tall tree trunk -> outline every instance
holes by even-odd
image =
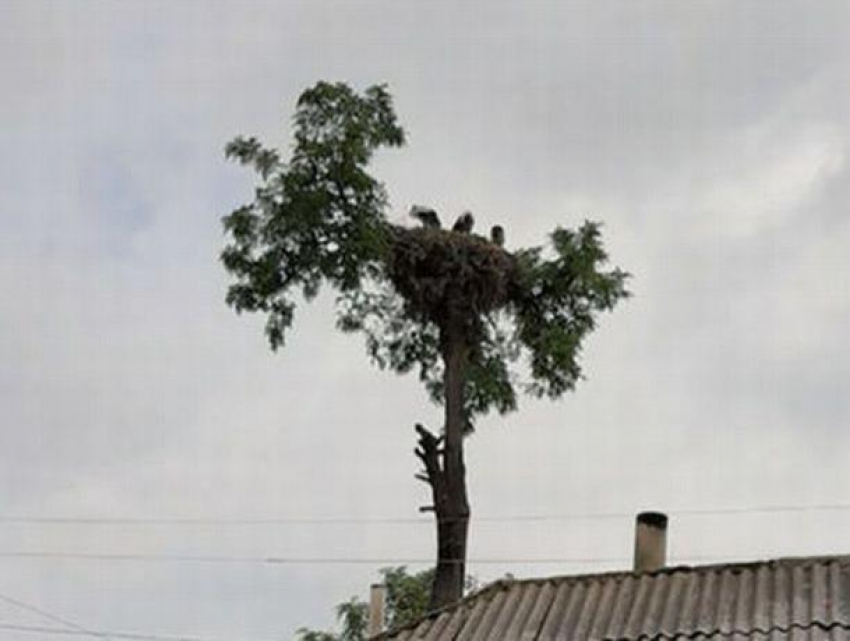
[[[442,481],[439,485],[439,497],[435,486],[435,513],[437,524],[437,542],[438,558],[431,596],[430,609],[436,609],[462,598],[465,579],[465,568],[470,510],[467,494],[463,448],[466,423],[464,404],[465,373],[468,348],[461,332],[446,332],[443,343],[445,411],[444,446],[442,452]]]

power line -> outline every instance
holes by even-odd
[[[40,616],[55,623],[59,623],[65,627],[66,631],[81,634],[93,635],[92,631],[82,626],[75,622],[45,610],[32,604],[19,600],[4,594],[0,594],[0,601],[10,604],[18,608]],[[109,639],[109,635],[99,635]]]
[[[163,635],[143,633],[119,632],[88,628],[64,617],[57,615],[42,608],[0,593],[0,600],[21,609],[38,615],[55,623],[61,624],[64,628],[53,628],[38,626],[15,624],[7,622],[0,622],[0,631],[11,631],[63,635],[86,636],[108,640],[121,639],[140,641],[214,641],[213,639],[181,635]]]
[[[106,631],[93,631],[85,632],[68,629],[16,624],[4,622],[0,622],[0,634],[4,631],[12,632],[35,633],[63,636],[87,636],[104,639],[121,639],[129,641],[217,641],[211,638],[181,635],[164,635],[141,633]]]
[[[93,561],[128,561],[178,563],[296,565],[370,565],[379,564],[396,565],[408,563],[415,564],[435,564],[435,558],[397,558],[375,557],[368,558],[346,557],[320,557],[234,556],[168,554],[51,552],[45,551],[0,551],[0,558],[46,559]],[[600,558],[503,559],[491,558],[465,560],[469,564],[536,563],[586,563],[625,562],[631,560],[624,557]],[[442,559],[442,563],[461,563],[465,562],[455,559]]]
[[[11,524],[56,525],[124,525],[179,526],[249,526],[315,524],[358,524],[362,523],[389,524],[433,524],[433,519],[418,517],[303,517],[257,518],[204,518],[184,517],[170,518],[95,517],[60,517],[0,516],[0,523]]]
[[[34,551],[0,551],[0,558],[41,559],[95,561],[185,563],[291,565],[373,565],[434,564],[438,561],[432,558],[412,557],[393,558],[381,557],[321,557],[235,556],[125,553],[90,553]],[[524,564],[583,564],[630,563],[632,559],[628,557],[549,557],[547,558],[483,558],[462,560],[456,559],[440,559],[439,563],[465,563],[469,565]],[[692,556],[678,558],[677,562],[696,561],[717,561],[729,558],[728,556]]]
[[[67,517],[8,515],[0,515],[0,523],[8,524],[57,525],[115,525],[152,526],[257,526],[313,524],[322,525],[375,524],[404,524],[433,525],[434,519],[421,517],[301,517],[235,518],[195,517],[153,518],[131,517],[85,517],[71,516]],[[850,503],[807,505],[765,505],[761,506],[682,509],[667,510],[667,514],[674,516],[698,516],[789,513],[819,511],[833,511],[850,510]],[[595,520],[633,518],[636,512],[612,511],[578,513],[495,515],[473,516],[472,520],[480,523],[495,522]]]

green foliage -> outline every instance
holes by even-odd
[[[342,630],[339,636],[339,641],[360,641],[366,637],[368,621],[369,609],[367,604],[360,601],[356,597],[352,597],[349,601],[337,605],[336,610],[337,619],[342,623]]]
[[[415,622],[426,614],[435,570],[431,569],[414,574],[408,574],[406,567],[400,566],[395,568],[386,568],[382,570],[383,582],[387,589],[385,620],[385,629],[393,629]]]
[[[339,641],[339,637],[332,633],[321,631],[315,631],[304,628],[300,628],[296,633],[296,641]]]
[[[302,628],[296,632],[296,641],[364,641],[367,637],[367,630],[369,611],[368,604],[361,601],[355,596],[349,600],[338,604],[335,608],[336,617],[341,627],[340,634],[324,631],[318,631]]]
[[[542,251],[538,248],[526,250],[519,255],[519,282],[510,307],[516,321],[514,338],[530,355],[530,382],[525,385],[526,390],[539,396],[546,395],[555,398],[572,389],[581,376],[581,368],[578,359],[582,341],[595,327],[597,312],[611,310],[621,298],[629,296],[625,286],[628,275],[620,269],[608,271],[601,270],[608,259],[601,242],[600,224],[586,221],[576,232],[558,227],[551,235],[554,258],[547,260],[542,258]]]
[[[403,145],[404,133],[397,124],[390,97],[385,88],[376,85],[360,96],[344,84],[321,83],[301,94],[295,114],[295,144],[291,160],[284,165],[276,151],[265,149],[255,138],[238,138],[226,146],[226,155],[256,170],[261,180],[253,201],[222,219],[230,241],[222,253],[222,262],[237,281],[230,286],[226,301],[238,311],[261,311],[267,313],[267,334],[273,348],[283,345],[286,330],[291,326],[294,309],[293,290],[299,290],[308,301],[316,295],[323,280],[345,292],[358,288],[365,277],[378,271],[378,261],[388,248],[383,211],[387,203],[384,188],[364,170],[377,147]]]
[[[267,316],[266,331],[273,349],[281,346],[291,325],[299,293],[309,301],[326,282],[337,291],[338,328],[365,334],[368,355],[380,367],[404,374],[415,370],[434,402],[443,402],[443,352],[448,331],[461,318],[468,355],[465,376],[464,402],[468,421],[491,410],[504,413],[516,410],[518,391],[555,398],[572,389],[582,375],[579,359],[583,340],[595,328],[597,316],[627,296],[625,271],[608,268],[598,223],[586,222],[575,230],[557,228],[551,235],[551,249],[538,247],[510,252],[478,235],[437,229],[405,228],[390,225],[386,218],[387,198],[384,186],[367,172],[368,163],[378,148],[401,146],[405,140],[386,88],[376,85],[359,94],[345,85],[320,82],[299,97],[294,120],[294,147],[288,162],[253,138],[237,138],[226,147],[227,155],[258,172],[259,182],[253,201],[222,219],[229,240],[221,259],[234,278],[226,300],[237,311],[261,312]]]
[[[410,575],[404,565],[393,568],[383,568],[381,572],[386,591],[384,629],[392,629],[415,622],[426,614],[430,590],[434,574],[433,568]],[[351,599],[336,606],[335,610],[337,619],[341,626],[341,630],[339,634],[329,632],[315,631],[304,628],[297,631],[296,641],[362,641],[366,638],[368,618],[368,604],[353,596]]]

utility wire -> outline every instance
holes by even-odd
[[[414,564],[435,564],[434,558],[393,558],[377,557],[367,558],[345,557],[270,557],[163,554],[88,553],[66,552],[24,551],[0,551],[0,558],[46,559],[93,561],[123,561],[183,563],[222,564],[309,565],[371,565],[378,564],[397,565],[409,563]],[[501,559],[492,558],[460,560],[456,559],[441,559],[442,563],[491,564],[546,563],[586,563],[627,562],[629,558],[600,558]]]
[[[21,609],[40,616],[55,623],[59,623],[65,627],[66,633],[93,635],[109,639],[111,637],[107,634],[97,634],[73,621],[47,611],[41,608],[36,606],[0,593],[0,600]]]
[[[111,561],[185,563],[289,565],[373,565],[434,564],[439,561],[432,558],[397,558],[375,557],[370,558],[340,557],[217,556],[213,555],[91,553],[31,551],[0,551],[0,558],[73,560],[90,561]],[[439,563],[456,564],[465,563],[471,565],[519,564],[580,564],[631,563],[631,557],[549,557],[547,558],[483,558],[462,560],[456,559],[440,559]],[[677,562],[696,561],[721,561],[735,555],[725,556],[694,556],[677,558]]]
[[[207,637],[203,637],[180,635],[164,635],[140,633],[105,631],[92,631],[86,632],[67,629],[15,624],[0,621],[0,633],[7,632],[37,633],[50,635],[75,636],[87,636],[104,639],[119,639],[131,641],[217,641]]]
[[[435,519],[426,517],[284,517],[250,518],[183,517],[167,518],[99,517],[71,517],[0,515],[0,524],[67,525],[222,526],[252,526],[309,524],[328,525],[351,524],[407,524],[432,525]],[[850,503],[826,503],[807,505],[766,505],[762,506],[680,509],[666,511],[670,516],[698,516],[789,513],[819,511],[833,511],[850,510]],[[471,517],[474,522],[561,521],[634,518],[635,512],[612,511],[601,512],[546,514],[489,515]]]

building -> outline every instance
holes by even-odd
[[[666,516],[646,512],[638,517],[635,552],[635,568],[631,571],[523,580],[501,580],[410,626],[374,637],[386,641],[556,641],[671,641],[675,640],[724,641],[760,640],[767,641],[850,641],[850,556],[828,556],[700,566],[665,567]]]

